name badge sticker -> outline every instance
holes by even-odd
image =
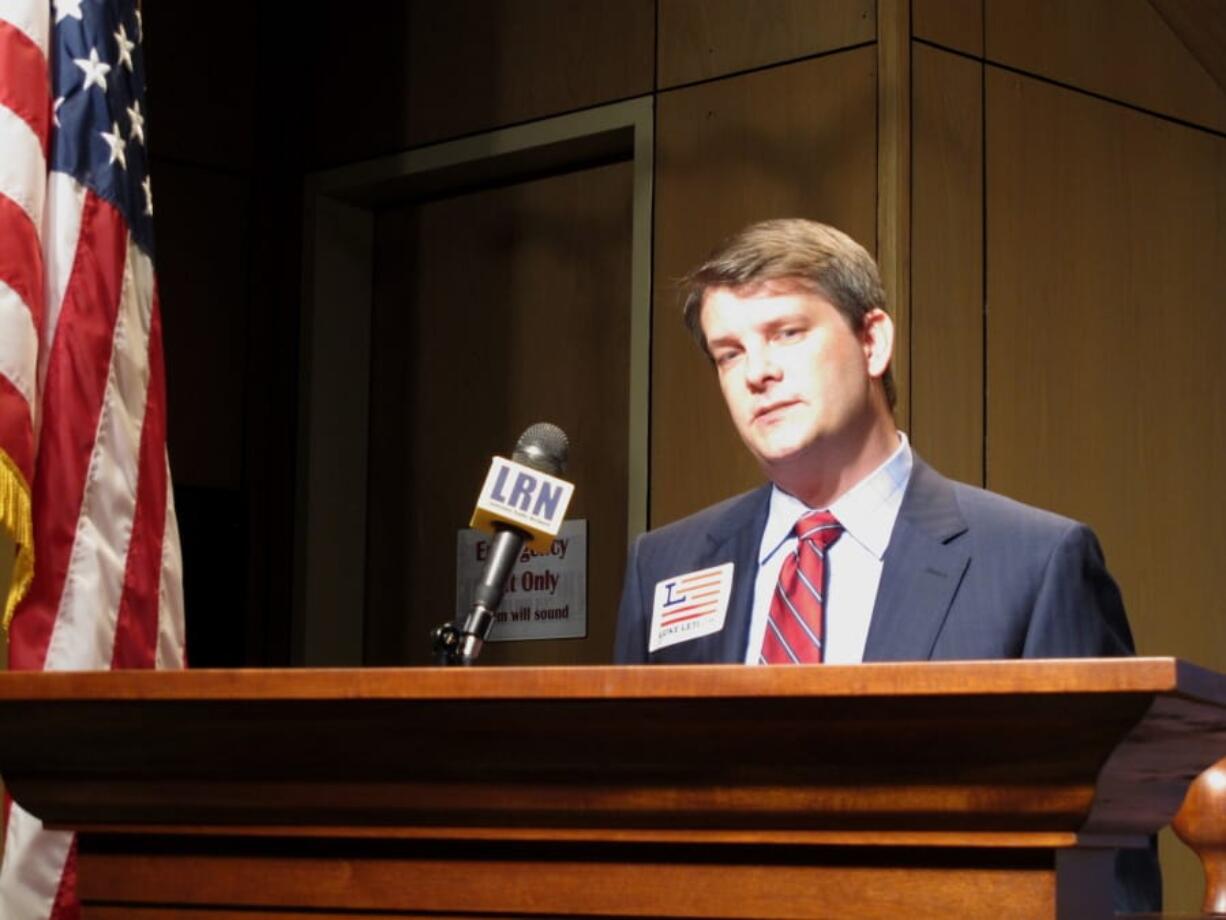
[[[651,652],[685,641],[703,637],[720,631],[724,625],[730,597],[734,564],[730,562],[721,565],[664,579],[655,585],[649,648]]]

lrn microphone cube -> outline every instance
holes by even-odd
[[[548,553],[554,538],[561,528],[574,488],[570,483],[501,457],[494,457],[482,488],[469,527],[492,532],[495,523],[501,522],[518,528],[531,535],[530,547],[540,553]]]

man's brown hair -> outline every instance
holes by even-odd
[[[771,282],[789,282],[827,299],[840,312],[855,332],[863,331],[865,317],[872,309],[886,309],[885,294],[876,262],[861,245],[841,231],[815,221],[795,218],[770,220],[752,224],[721,243],[702,263],[682,280],[684,322],[704,352],[710,355],[700,323],[703,300],[712,287],[750,288]],[[889,367],[881,378],[890,408],[896,403],[896,388]]]

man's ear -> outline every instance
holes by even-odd
[[[879,308],[871,309],[864,317],[860,335],[870,376],[876,378],[882,377],[890,364],[894,341],[894,325],[889,314]]]

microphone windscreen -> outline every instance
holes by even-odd
[[[557,426],[548,422],[539,422],[526,429],[517,442],[512,459],[516,462],[552,476],[560,476],[566,469],[569,445],[567,435]]]

